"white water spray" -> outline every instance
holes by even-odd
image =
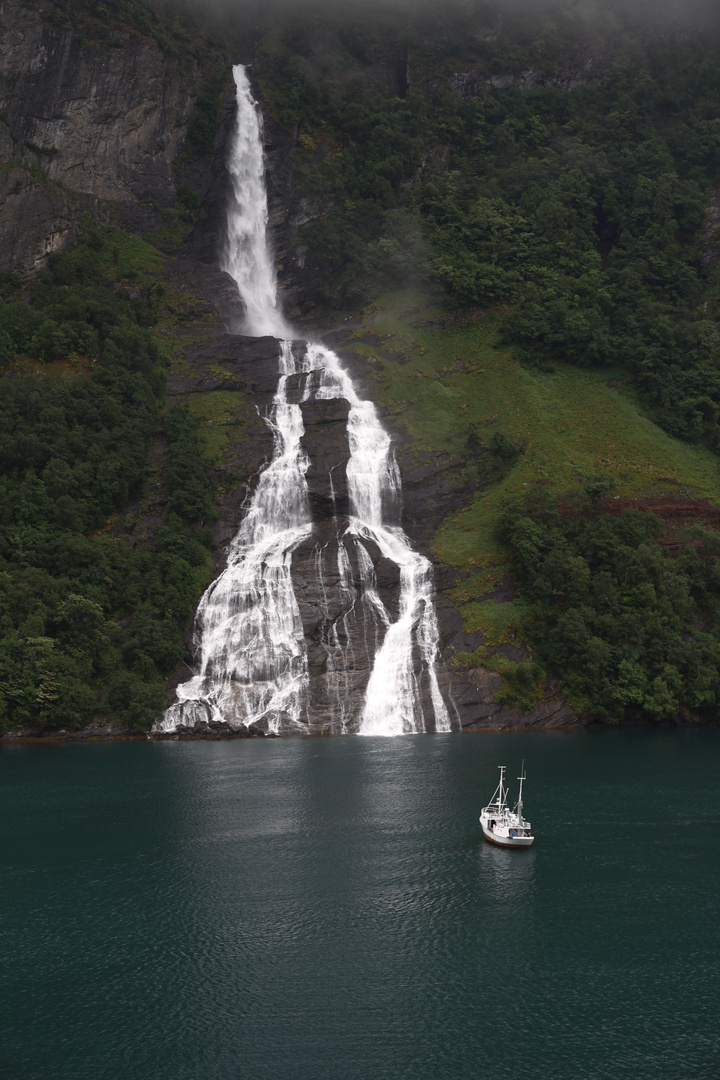
[[[302,626],[291,578],[292,550],[312,532],[305,476],[307,461],[301,447],[303,428],[300,406],[286,403],[286,378],[294,369],[290,344],[285,342],[281,352],[281,374],[268,421],[274,432],[274,455],[269,466],[262,474],[243,523],[229,550],[227,568],[202,597],[196,617],[195,636],[200,648],[199,674],[177,688],[177,703],[169,708],[159,726],[165,732],[202,721],[227,723],[236,728],[256,723],[273,733],[299,725],[306,709],[307,665]]]
[[[339,592],[344,601],[345,630],[355,594],[348,552],[351,548],[360,569],[360,607],[374,630],[374,659],[362,706],[350,716],[347,703],[348,674],[328,658],[328,673],[335,693],[336,730],[387,736],[428,730],[451,731],[451,721],[438,684],[438,628],[433,603],[432,566],[426,558],[413,551],[403,530],[386,522],[386,508],[400,504],[400,476],[388,437],[371,402],[361,400],[336,354],[318,343],[310,343],[298,363],[289,340],[280,345],[280,378],[268,422],[274,433],[273,461],[262,474],[246,516],[229,551],[227,570],[208,588],[199,605],[194,632],[199,649],[199,673],[177,689],[177,700],[156,728],[166,732],[201,722],[220,722],[234,728],[252,725],[274,733],[305,730],[310,680],[302,624],[291,576],[292,554],[313,532],[305,475],[309,464],[301,443],[304,432],[300,405],[287,403],[287,376],[306,372],[304,401],[341,398],[349,402],[347,476],[350,517],[337,545]],[[228,213],[228,246],[224,267],[234,279],[246,307],[246,331],[252,336],[291,336],[277,305],[275,276],[266,242],[267,202],[265,193],[260,117],[243,67],[234,68],[238,108],[237,128],[230,160],[233,194]],[[399,616],[393,621],[379,594],[367,542],[398,567],[400,579]],[[343,651],[336,626],[329,640],[346,665],[354,662],[351,650]],[[324,550],[317,550],[314,563],[324,592]],[[421,685],[421,675],[429,689],[429,707]]]
[[[262,136],[262,115],[252,96],[247,73],[241,64],[233,68],[236,91],[237,112],[235,130],[228,165],[232,189],[227,215],[227,241],[222,267],[235,281],[246,308],[245,332],[250,336],[271,336],[288,339],[292,333],[278,308],[275,270],[266,239],[268,215]]]

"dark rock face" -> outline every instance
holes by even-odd
[[[263,109],[263,130],[268,178],[268,237],[274,251],[280,295],[284,311],[292,320],[302,320],[308,327],[316,314],[317,300],[317,282],[323,280],[323,269],[302,245],[295,243],[295,233],[302,225],[321,216],[322,206],[319,199],[302,192],[298,188],[292,165],[293,143],[288,134],[273,120],[258,90],[255,86],[255,94]]]
[[[384,628],[362,602],[363,571],[358,562],[358,544],[345,536],[346,520],[323,520],[315,526],[311,537],[295,551],[293,559],[293,577],[308,653],[310,684],[308,707],[308,724],[313,733],[338,732],[338,720],[353,730],[352,719],[359,713],[377,647],[383,642]],[[350,571],[344,573],[340,565],[341,557]]]
[[[70,197],[66,192],[50,187],[39,188],[23,168],[10,168],[0,174],[0,264],[25,274],[39,269],[50,254],[73,242],[77,236],[78,200]],[[0,134],[4,128],[0,122]]]
[[[551,73],[539,68],[529,68],[523,71],[491,74],[481,67],[476,67],[464,72],[456,72],[450,84],[452,89],[465,100],[472,100],[485,86],[497,90],[514,89],[523,91],[539,87],[556,86],[563,90],[570,92],[584,85],[598,64],[599,57],[588,57],[576,66],[560,73]]]
[[[103,42],[88,41],[69,28],[54,29],[43,16],[52,16],[53,5],[45,0],[31,6],[20,0],[2,0],[0,16],[0,163],[17,165],[0,174],[0,263],[25,275],[40,269],[47,255],[75,240],[81,217],[107,223],[118,218],[127,228],[150,229],[166,224],[159,212],[177,202],[175,163],[184,147],[188,125],[204,76],[195,64],[181,72],[166,59],[155,41],[128,30],[117,29]],[[228,88],[212,161],[187,161],[180,165],[177,176],[201,194],[206,210],[194,241],[197,257],[217,259],[218,209],[224,195],[224,151],[228,122],[232,119],[234,94],[228,69]]]
[[[303,402],[301,407],[305,432],[303,444],[309,459],[309,467],[306,475],[313,519],[319,522],[347,514],[349,510],[346,469],[349,453],[347,434],[347,419],[349,411],[349,402],[339,399],[328,401]]]

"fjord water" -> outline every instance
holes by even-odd
[[[15,1080],[575,1080],[682,1080],[720,1076],[720,992],[720,798],[717,769],[720,731],[693,732],[614,731],[351,739],[144,743],[2,747],[2,981],[0,1077]],[[527,812],[537,831],[536,846],[525,853],[496,850],[482,840],[476,815],[495,785],[498,762],[515,777],[522,756],[528,765]]]

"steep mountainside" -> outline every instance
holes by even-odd
[[[190,614],[202,589],[222,568],[257,476],[271,455],[271,436],[261,417],[275,390],[277,343],[233,333],[243,321],[234,286],[219,269],[228,189],[225,163],[234,114],[231,62],[254,60],[251,77],[264,114],[271,229],[284,308],[300,335],[317,336],[338,352],[362,392],[375,401],[393,438],[403,477],[405,527],[418,550],[434,559],[444,676],[463,726],[560,725],[597,719],[703,720],[714,715],[720,691],[715,540],[693,524],[712,525],[719,500],[720,388],[716,210],[720,149],[715,22],[692,9],[684,24],[658,21],[653,34],[621,4],[608,4],[594,21],[578,19],[571,4],[419,5],[410,20],[402,5],[248,7],[201,25],[172,5],[3,1],[0,5],[0,347],[6,392],[0,428],[3,483],[0,721],[6,730],[73,730],[114,720],[145,731],[194,661]],[[324,521],[328,478],[347,454],[343,416],[304,406],[314,511]],[[311,662],[323,663],[311,550],[299,550],[299,597]],[[389,608],[397,601],[397,580],[378,557],[377,569]],[[603,525],[640,507],[641,524]]]

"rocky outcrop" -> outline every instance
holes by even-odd
[[[78,223],[83,210],[82,200],[73,198],[59,187],[38,179],[30,170],[20,165],[8,165],[0,174],[0,265],[5,269],[25,274],[32,273],[40,268],[51,253],[62,249],[77,237]],[[0,122],[0,133],[4,128]]]
[[[588,58],[582,66],[557,73],[551,73],[542,69],[532,68],[516,72],[489,73],[480,67],[454,73],[450,87],[465,100],[470,100],[487,87],[496,90],[516,89],[523,91],[539,87],[554,86],[569,92],[573,91],[587,82],[597,62],[597,58]]]
[[[59,182],[67,189],[111,202],[175,202],[172,163],[182,144],[192,103],[193,84],[168,68],[156,44],[129,32],[114,35],[111,48],[93,43],[81,44],[72,33],[56,34],[42,27],[40,15],[25,8],[20,15],[18,3],[3,5],[14,9],[2,44],[4,93],[3,108],[17,146],[34,154],[50,182]]]
[[[303,191],[293,166],[294,141],[288,133],[275,122],[269,109],[263,99],[258,85],[253,88],[261,105],[266,163],[268,174],[268,239],[274,254],[280,295],[283,308],[289,318],[309,326],[315,323],[318,305],[318,282],[323,280],[323,268],[298,239],[298,231],[304,225],[322,216],[323,208],[320,199]]]
[[[229,69],[225,109],[211,160],[179,159],[185,147],[188,126],[205,74],[194,61],[180,65],[164,55],[156,41],[120,24],[108,29],[101,40],[88,39],[88,29],[78,23],[53,20],[53,3],[26,4],[23,0],[1,0],[0,11],[0,164],[0,263],[25,275],[39,269],[48,254],[74,240],[81,220],[89,217],[107,223],[118,222],[132,228],[158,228],[168,221],[162,215],[177,204],[179,183],[190,183],[205,204],[202,248],[215,233],[213,215],[221,196],[212,192],[223,184],[224,138],[232,104]]]
[[[508,708],[497,704],[495,696],[502,686],[501,676],[480,666],[469,670],[462,678],[456,677],[453,688],[455,703],[464,720],[463,729],[467,731],[487,731],[517,730],[531,728],[563,728],[580,726],[582,722],[560,695],[556,683],[550,683],[545,689],[545,694],[531,710],[524,710],[518,707]]]

